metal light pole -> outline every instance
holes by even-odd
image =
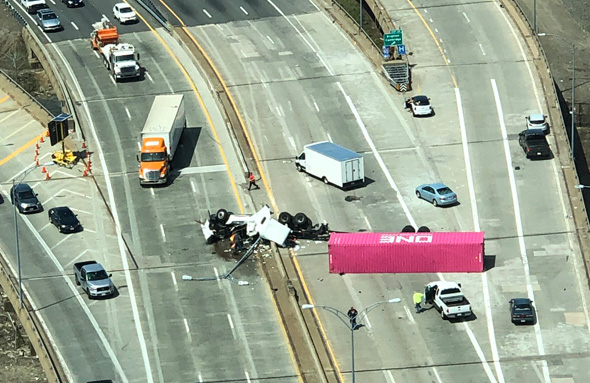
[[[586,185],[579,184],[574,186],[576,187],[575,188],[579,189],[590,188],[590,186]]]
[[[22,183],[27,175],[37,168],[41,166],[51,166],[55,164],[52,162],[40,165],[37,165],[25,170],[20,176],[20,180],[16,184],[15,180],[18,176],[12,179],[11,200],[14,206],[14,217],[15,239],[16,250],[17,264],[18,280],[19,296],[19,302],[21,310],[24,306],[23,304],[22,291],[22,283],[21,262],[19,240],[18,221],[17,216],[18,209],[15,201],[15,197],[13,194],[18,186]]]
[[[534,34],[537,34],[537,0],[534,0],[533,5],[533,30]]]
[[[572,162],[575,162],[575,113],[575,51],[575,44],[570,42],[566,39],[560,36],[555,34],[545,33],[538,33],[538,36],[542,37],[545,36],[552,36],[557,38],[571,45],[572,53],[572,71],[571,76],[572,80],[571,91],[571,112],[570,110],[571,118],[571,138],[570,142],[571,146],[571,156]]]
[[[300,307],[303,309],[308,309],[321,308],[331,313],[336,316],[350,329],[351,335],[351,356],[352,358],[351,363],[352,383],[355,383],[355,355],[354,336],[354,332],[358,325],[367,315],[371,310],[382,304],[391,303],[397,303],[401,302],[401,298],[395,298],[385,301],[377,302],[369,306],[360,312],[355,317],[350,317],[345,313],[333,307],[321,305],[305,304]]]
[[[363,0],[360,0],[360,15],[359,20],[360,18],[359,29],[359,36],[360,34],[362,29],[363,19]]]

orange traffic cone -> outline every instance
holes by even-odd
[[[91,159],[90,161],[90,157],[88,160],[87,167],[90,168],[92,164]]]
[[[46,168],[44,165],[42,168],[42,173],[48,173]]]
[[[39,154],[39,150],[37,149],[35,149],[35,155],[38,156]]]
[[[40,137],[40,143],[44,143],[44,137],[42,134]]]
[[[46,175],[45,180],[49,180],[51,178],[49,173],[47,171]]]
[[[86,144],[84,141],[82,144],[82,148],[87,148]]]
[[[45,136],[48,137],[50,136],[49,130],[48,129],[45,133]]]
[[[84,177],[88,176],[88,170],[90,169],[86,169],[83,171],[83,175]]]
[[[35,160],[35,166],[38,167],[39,166],[39,162],[37,158]]]

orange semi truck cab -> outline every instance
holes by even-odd
[[[168,184],[171,163],[175,153],[183,131],[186,126],[186,121],[183,95],[162,95],[156,96],[141,134],[142,147],[138,157],[139,165],[139,179],[141,185],[145,185]]]

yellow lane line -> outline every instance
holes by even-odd
[[[275,198],[264,171],[258,154],[252,140],[248,129],[242,117],[231,93],[225,83],[221,75],[211,59],[186,26],[186,24],[175,14],[173,10],[169,7],[161,0],[161,3],[176,17],[191,40],[203,55],[219,79],[224,90],[232,106],[237,112],[237,116],[239,120],[254,158],[259,173],[274,212],[279,211]],[[331,358],[334,365],[340,381],[344,381],[341,371],[333,350],[328,339],[326,332],[316,311],[312,310],[319,326],[321,333],[325,340]],[[305,293],[309,300],[309,304],[313,304],[310,291],[304,279],[302,271],[296,258],[293,255],[294,265],[297,273]],[[293,351],[289,348],[292,358],[294,358]],[[299,371],[298,363],[293,362],[297,369]],[[284,336],[287,336],[286,331],[283,327]],[[298,373],[300,380],[302,374]]]
[[[442,56],[447,67],[449,66],[449,61],[446,56],[442,47],[439,43],[439,42],[434,33],[424,18],[420,13],[419,11],[414,5],[411,0],[407,0],[408,4],[413,8],[415,12],[421,20],[429,32],[434,41],[438,48]],[[451,73],[451,77],[455,88],[458,88],[457,82],[453,74]]]
[[[8,95],[0,99],[0,103],[2,103],[8,100],[10,98]]]
[[[187,71],[168,45],[156,31],[141,14],[136,11],[137,15],[153,33],[172,58],[186,78],[198,100],[201,107],[205,114],[207,121],[211,128],[214,138],[217,143],[230,180],[231,185],[241,213],[243,214],[245,210],[240,196],[224,150],[221,144],[217,131],[210,115],[199,92]],[[131,6],[126,0],[124,0],[127,4]]]
[[[9,155],[1,160],[0,161],[0,166],[4,165],[7,162],[13,158],[24,150],[36,143],[39,140],[40,136],[37,136],[34,138],[26,144],[20,147]]]

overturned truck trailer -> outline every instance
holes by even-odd
[[[361,232],[357,233],[331,233],[328,247],[329,257],[329,273],[425,273],[448,272],[482,272],[484,267],[484,232],[458,232],[374,233]]]

